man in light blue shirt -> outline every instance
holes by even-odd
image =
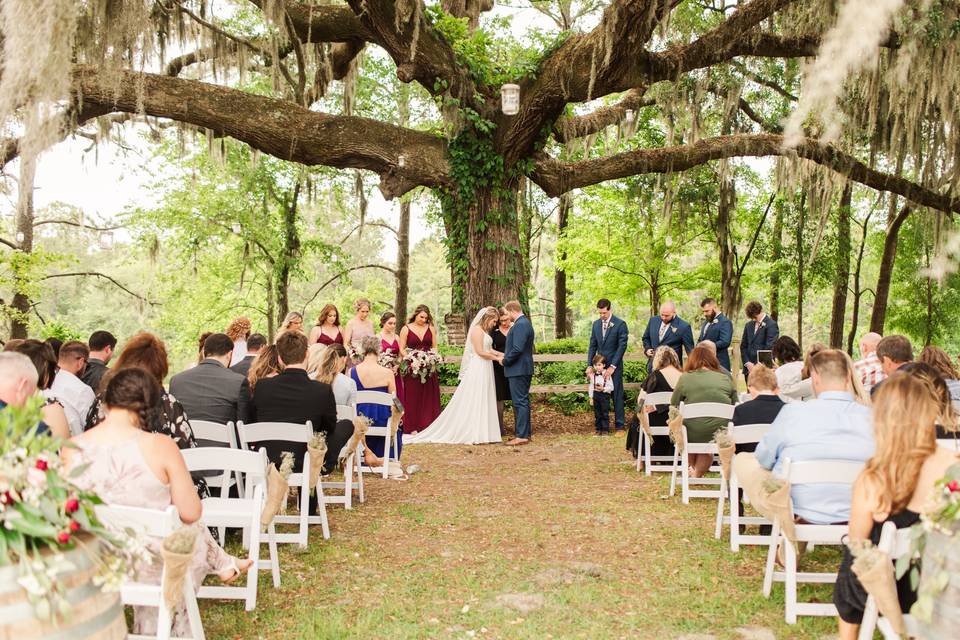
[[[783,407],[769,430],[759,443],[755,452],[756,459],[763,468],[772,469],[774,476],[782,477],[783,460],[788,457],[793,462],[828,460],[864,462],[873,455],[875,446],[871,413],[868,407],[855,401],[850,384],[851,374],[848,358],[839,350],[824,350],[815,355],[811,363],[811,378],[816,398],[806,402],[789,403]],[[849,520],[852,489],[850,485],[838,484],[819,484],[793,487],[791,491],[795,515],[813,524],[845,523]]]

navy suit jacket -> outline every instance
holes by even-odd
[[[701,326],[700,336],[698,342],[709,340],[716,344],[718,360],[723,367],[729,371],[731,370],[730,359],[728,351],[732,341],[733,333],[733,326],[731,321],[721,313],[718,313],[715,319],[709,323],[705,321]]]
[[[744,328],[740,349],[742,363],[746,372],[746,363],[751,362],[757,364],[757,350],[770,350],[773,344],[779,336],[779,328],[777,322],[769,316],[765,316],[759,330],[756,332],[756,322],[748,321]]]
[[[604,356],[606,365],[616,367],[614,375],[622,374],[623,364],[623,357],[626,351],[628,342],[628,326],[623,320],[611,315],[609,326],[605,338],[602,329],[602,322],[599,318],[593,323],[588,352],[588,366],[592,366],[594,356],[598,352]]]
[[[533,357],[534,331],[529,320],[525,315],[521,315],[508,332],[503,361],[504,374],[507,378],[533,375]]]
[[[675,315],[661,342],[659,338],[659,332],[662,322],[659,316],[655,316],[650,319],[643,335],[642,340],[645,351],[649,349],[655,350],[660,346],[668,346],[674,349],[682,364],[683,358],[684,349],[688,355],[694,346],[691,325]],[[648,371],[652,366],[652,359],[648,364]]]

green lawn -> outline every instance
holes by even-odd
[[[577,434],[545,434],[518,450],[496,445],[469,447],[422,445],[405,448],[404,461],[420,463],[425,470],[404,483],[367,477],[368,501],[349,512],[337,507],[330,510],[332,538],[325,542],[316,527],[305,552],[291,545],[280,546],[282,586],[273,590],[267,571],[261,573],[257,611],[245,613],[241,602],[203,601],[201,607],[208,638],[639,638],[698,637],[703,634],[721,638],[807,638],[833,635],[834,619],[803,618],[795,627],[783,623],[783,587],[777,584],[769,601],[760,594],[764,554],[758,547],[746,547],[738,554],[730,553],[727,540],[713,540],[714,501],[697,500],[684,508],[678,497],[668,498],[668,475],[640,476],[625,461],[622,436],[601,439]],[[822,548],[803,560],[827,567],[839,564],[838,551]],[[801,597],[830,598],[830,586],[801,589]],[[584,434],[590,430],[589,417],[582,416]]]

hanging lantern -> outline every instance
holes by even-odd
[[[516,84],[504,84],[501,89],[501,100],[502,112],[506,115],[514,115],[519,112],[520,96],[520,86]]]
[[[231,228],[233,233],[239,235],[240,235],[242,231],[242,227],[240,223],[236,222],[234,222]]]
[[[18,243],[22,243],[25,239],[25,235],[22,231],[18,231],[16,234],[16,240]]]
[[[105,231],[100,233],[99,242],[100,248],[103,250],[109,250],[113,248],[114,240],[114,235],[112,231]]]
[[[625,114],[625,122],[628,124],[632,124],[635,119],[635,113],[633,109],[626,109]]]
[[[406,158],[404,154],[400,154],[398,157],[397,162],[398,167],[402,168],[405,167],[406,163]]]

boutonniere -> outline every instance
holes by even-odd
[[[718,318],[714,318],[711,322],[711,324],[716,324],[720,321],[719,320]]]
[[[766,322],[762,322],[760,325],[760,329],[765,328],[766,324]]]
[[[675,333],[677,332],[677,328],[675,327],[671,327],[672,332]]]

